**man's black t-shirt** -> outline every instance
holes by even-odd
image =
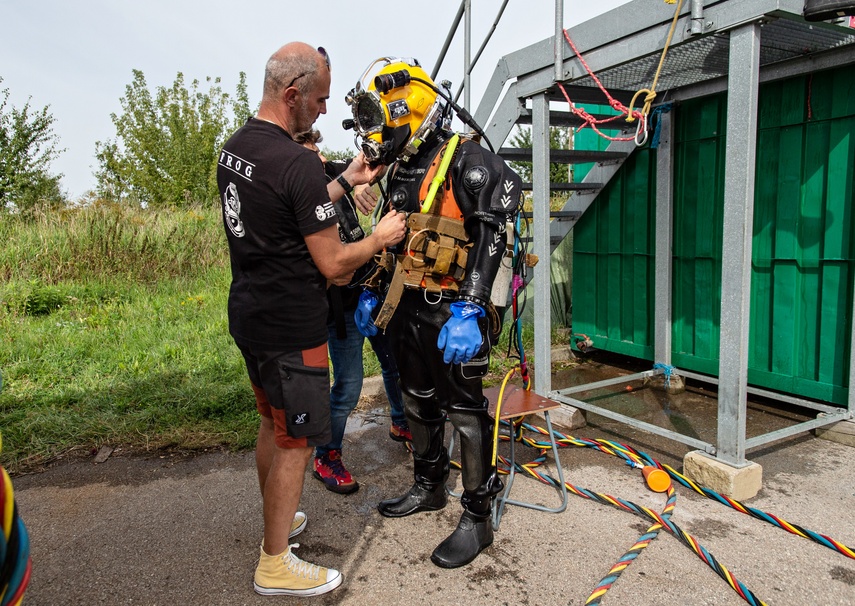
[[[337,217],[327,192],[324,171],[317,154],[294,142],[282,128],[251,117],[225,144],[218,160],[217,179],[223,207],[225,229],[229,244],[232,276],[228,307],[230,334],[241,343],[276,351],[291,351],[319,346],[327,340],[326,318],[327,314],[326,281],[311,258],[304,237],[337,224]]]

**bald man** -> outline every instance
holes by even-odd
[[[306,527],[306,515],[297,511],[303,487],[304,472],[315,447],[331,440],[327,343],[327,300],[325,292],[328,283],[347,283],[354,272],[379,251],[400,241],[405,234],[404,215],[387,214],[368,238],[345,246],[339,238],[336,212],[329,196],[339,197],[354,186],[370,182],[383,168],[370,166],[360,154],[329,190],[319,156],[293,141],[293,135],[309,130],[320,114],[325,113],[331,78],[330,60],[325,50],[296,41],[280,48],[266,63],[263,96],[259,111],[225,143],[218,161],[217,177],[233,275],[228,304],[229,330],[244,358],[261,419],[257,439],[256,462],[263,503],[264,533],[259,562],[255,572],[254,587],[259,594],[309,596],[330,592],[343,582],[339,571],[305,562],[295,555],[289,541]]]

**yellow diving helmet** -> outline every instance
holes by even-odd
[[[438,94],[436,85],[415,59],[406,59],[383,57],[373,62],[364,73],[361,79],[345,98],[352,110],[356,144],[364,153],[370,163],[390,164],[398,159],[407,161],[417,153],[419,147],[435,129],[451,123],[446,110],[449,104]],[[379,63],[381,67],[365,87],[365,79]]]

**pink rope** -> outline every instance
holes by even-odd
[[[608,105],[621,114],[599,120],[584,109],[575,105],[560,82],[557,84],[567,102],[572,113],[583,120],[584,124],[578,127],[574,132],[578,132],[586,127],[590,127],[600,136],[611,141],[631,141],[636,137],[612,137],[602,132],[597,126],[623,118],[629,115],[629,109],[619,101],[611,96],[594,73],[578,50],[565,29],[563,33],[566,40],[590,76],[601,90],[608,101]],[[631,114],[646,127],[646,118],[641,112],[634,110]]]

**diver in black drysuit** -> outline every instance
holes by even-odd
[[[490,351],[501,331],[501,312],[490,302],[493,283],[507,250],[507,226],[517,212],[521,190],[520,178],[496,155],[466,136],[453,151],[448,148],[454,134],[440,125],[426,136],[413,156],[392,165],[387,176],[388,208],[419,215],[427,182],[436,176],[437,154],[455,153],[429,213],[461,219],[468,240],[459,242],[465,252],[465,271],[454,276],[431,275],[443,288],[405,287],[386,328],[399,369],[405,410],[413,438],[415,483],[403,496],[381,502],[377,510],[386,517],[400,517],[445,507],[447,498],[445,486],[449,471],[449,457],[443,440],[446,418],[459,433],[463,488],[461,501],[464,511],[456,530],[435,549],[430,559],[440,567],[453,568],[469,563],[494,540],[491,516],[492,498],[503,489],[492,456],[492,422],[487,412],[488,402],[482,392],[482,378],[488,369]],[[386,296],[394,271],[388,269],[381,280],[362,292],[355,319],[359,330],[371,335],[381,299]],[[423,238],[423,230],[411,230],[394,252],[399,260],[436,234]]]

